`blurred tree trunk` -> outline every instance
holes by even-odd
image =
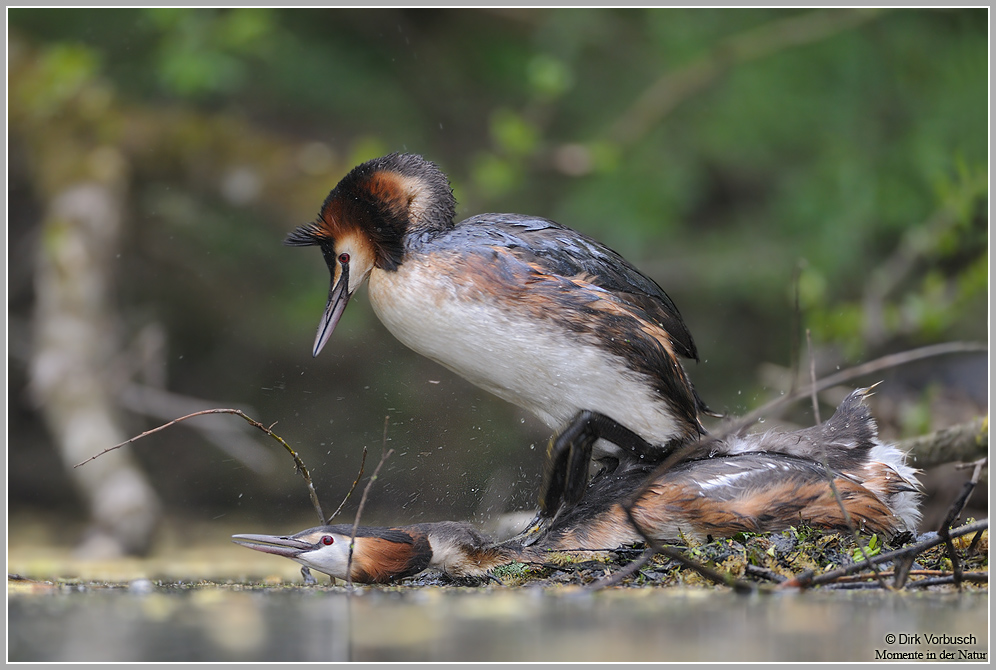
[[[120,347],[114,303],[114,269],[125,204],[125,181],[123,160],[112,148],[95,148],[90,157],[104,178],[72,183],[50,197],[41,229],[35,277],[34,348],[30,368],[32,389],[69,473],[90,509],[92,527],[81,548],[84,553],[106,555],[147,552],[160,514],[160,506],[154,491],[127,451],[117,451],[76,470],[72,466],[105,448],[127,439],[115,413],[116,380],[111,372]]]
[[[115,296],[115,266],[132,184],[148,175],[185,182],[199,192],[215,192],[238,204],[273,207],[298,220],[326,195],[331,174],[340,168],[330,161],[317,167],[306,160],[314,148],[270,136],[233,117],[179,109],[130,106],[117,100],[110,85],[98,77],[97,66],[86,52],[61,47],[38,49],[14,37],[8,52],[8,112],[12,137],[26,146],[32,184],[45,215],[40,223],[34,273],[33,347],[29,370],[31,389],[68,473],[84,499],[92,526],[80,549],[92,554],[143,553],[148,550],[162,509],[152,487],[127,450],[114,451],[77,469],[72,466],[128,438],[120,422],[121,396],[132,387]],[[233,175],[249,175],[254,188],[230,194]]]

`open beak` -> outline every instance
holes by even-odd
[[[232,536],[233,542],[245,547],[259,551],[293,559],[303,552],[314,549],[314,545],[310,543],[283,536],[277,536],[253,534],[238,534]]]
[[[350,297],[348,264],[343,263],[339,281],[335,282],[334,274],[326,308],[319,325],[313,349],[313,357],[317,357],[331,335],[341,317]]]

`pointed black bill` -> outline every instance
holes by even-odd
[[[339,281],[336,283],[333,277],[326,308],[319,325],[313,349],[313,358],[318,355],[327,342],[341,317],[350,297],[348,284],[349,282],[348,263],[343,263]]]

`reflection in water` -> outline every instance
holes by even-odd
[[[988,650],[988,594],[833,592],[744,597],[708,590],[627,589],[602,592],[435,588],[402,591],[364,587],[349,596],[343,588],[248,588],[227,586],[155,587],[150,592],[66,587],[42,595],[8,585],[8,661],[742,661],[874,661],[876,650],[937,652],[947,649],[926,642],[887,645],[887,633],[931,633],[975,636],[977,644],[965,647],[978,652]]]

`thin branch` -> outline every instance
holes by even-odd
[[[198,432],[207,440],[260,475],[272,472],[274,457],[268,447],[260,444],[251,429],[243,424],[229,422],[219,417],[218,421],[193,422],[187,427]],[[129,410],[161,422],[209,407],[215,402],[133,382],[125,385],[117,395],[118,403]],[[254,412],[253,407],[243,406],[237,408],[249,414]],[[247,440],[246,435],[252,436]]]
[[[621,145],[634,145],[680,104],[706,88],[723,75],[735,67],[789,48],[819,41],[856,27],[881,15],[881,10],[867,9],[831,9],[813,11],[776,20],[756,28],[750,29],[723,41],[703,57],[681,68],[667,72],[650,85],[612,125],[607,132],[608,139]]]
[[[984,530],[980,530],[974,536],[966,553],[967,556],[972,556],[977,553],[978,547],[984,533]]]
[[[930,586],[951,584],[956,582],[954,576],[945,576],[936,578],[913,581],[907,585],[913,587],[922,588]],[[965,581],[975,583],[989,583],[989,573],[972,573],[963,573],[959,581]]]
[[[814,392],[818,392],[861,377],[924,359],[939,356],[960,353],[969,353],[989,350],[986,343],[966,342],[947,342],[891,354],[846,369],[823,378],[807,387],[799,389],[795,392],[778,397],[740,418],[736,425],[743,427],[766,415],[776,408],[793,402]]]
[[[821,422],[818,397],[816,389],[817,377],[816,379],[815,360],[812,344],[811,330],[807,328],[806,331],[807,346],[809,355],[809,363],[811,391],[811,399],[813,407],[814,424],[818,426]]]
[[[944,526],[950,527],[960,515],[964,509],[972,493],[975,489],[980,479],[983,468],[987,467],[988,461],[988,457],[983,457],[972,463],[961,464],[955,469],[962,469],[973,468],[973,473],[970,479],[965,482],[962,491],[952,504],[951,508],[946,516]]]
[[[619,585],[627,578],[638,572],[641,569],[658,553],[656,549],[648,546],[638,557],[616,572],[609,576],[600,580],[589,587],[592,590],[599,590]]]
[[[930,586],[945,585],[961,582],[988,583],[989,579],[988,573],[963,573],[961,579],[956,579],[954,575],[949,574],[944,576],[911,581],[906,585],[911,588],[924,588]],[[857,590],[882,588],[877,584],[866,582],[833,582],[822,586],[826,589],[839,590]]]
[[[664,460],[631,496],[630,501],[636,501],[646,492],[647,488],[663,474],[679,463],[693,456],[700,451],[706,451],[712,443],[744,429],[775,408],[824,389],[861,376],[929,357],[958,353],[987,350],[986,344],[955,342],[933,345],[895,354],[888,355],[810,383],[807,387],[777,398],[737,420],[730,422],[719,430],[677,449]],[[794,586],[805,587],[815,582],[812,574],[803,573],[795,578],[782,583],[779,587]],[[646,534],[633,518],[630,505],[624,504],[624,508],[634,526],[651,548],[663,548]],[[882,560],[872,560],[857,539],[866,560],[840,574],[848,574],[866,565],[872,568]],[[640,569],[651,557],[641,555],[632,570],[627,570],[622,579]],[[598,583],[594,588],[604,588],[622,581],[611,578]],[[899,558],[908,555],[906,550],[885,555]],[[677,560],[686,561],[685,557],[678,558],[668,551],[659,551]],[[843,507],[839,494],[831,482],[837,502]],[[726,583],[726,577],[719,577],[719,583]],[[846,509],[844,509],[845,518],[850,519]],[[697,569],[697,564],[689,567]]]
[[[780,584],[777,589],[796,588],[807,588],[832,582],[841,576],[854,574],[864,567],[864,563],[855,563],[817,576],[811,569]],[[879,564],[918,554],[937,545],[942,544],[945,540],[939,536],[934,537],[904,548],[878,555],[869,559],[872,563]],[[986,519],[959,527],[950,532],[950,538],[954,538],[980,531],[988,528],[988,520]]]
[[[236,409],[217,408],[198,411],[178,418],[162,425],[144,432],[137,436],[106,449],[74,466],[77,468],[111,451],[115,450],[186,420],[199,416],[217,414],[231,414],[241,417],[251,425],[265,433],[280,443],[294,459],[297,471],[301,473],[307,485],[312,503],[319,517],[321,523],[325,523],[325,517],[308,470],[298,454],[279,436],[272,432],[272,430],[253,419],[240,410]]]
[[[965,484],[962,491],[952,504],[938,530],[939,534],[944,541],[948,556],[951,560],[955,583],[959,588],[962,576],[961,563],[953,544],[950,533],[950,527],[961,513],[978,482],[982,469],[987,461],[986,457],[975,462],[973,476]]]
[[[659,475],[669,470],[677,464],[702,452],[708,450],[710,444],[746,429],[762,417],[769,415],[776,409],[817,392],[866,375],[935,356],[982,351],[986,351],[989,347],[985,343],[963,342],[951,342],[928,346],[884,356],[825,377],[815,383],[778,397],[750,412],[729,422],[694,442],[687,443],[674,451],[661,463],[644,485],[635,494],[634,499],[641,495],[645,487]]]
[[[800,259],[793,269],[792,283],[793,287],[793,305],[791,321],[790,344],[790,357],[791,379],[790,393],[795,392],[801,356],[800,330],[802,320],[800,298],[800,286],[802,273],[804,265],[804,261]]]
[[[834,475],[829,466],[826,446],[822,443],[820,450],[823,469],[826,474],[829,487],[836,502],[843,516],[846,525],[854,542],[859,549],[866,565],[878,576],[878,571],[874,564],[869,561],[870,555],[856,528],[852,518],[837,488]],[[810,383],[813,390],[811,396],[813,407],[815,424],[818,425],[822,423],[820,416],[818,397],[816,387],[815,357],[813,353],[811,331],[807,328],[806,333],[810,366]],[[879,581],[883,588],[889,588],[880,576]]]
[[[623,577],[617,579],[613,576],[599,581],[589,587],[593,590],[598,590],[618,584],[624,578],[636,572],[646,564],[654,554],[661,554],[693,570],[714,583],[731,587],[737,593],[755,593],[764,590],[761,586],[740,580],[729,573],[716,570],[685,556],[683,552],[675,548],[663,545],[654,538],[647,534],[635,518],[633,514],[631,505],[623,505],[629,521],[642,537],[647,546],[647,550],[637,559],[625,567],[621,572],[625,573]]]
[[[376,481],[379,471],[386,461],[393,453],[394,449],[386,450],[387,432],[389,416],[385,416],[384,429],[382,445],[382,455],[380,460],[363,491],[354,521],[349,547],[346,572],[347,576],[347,587],[351,592],[353,587],[351,575],[351,567],[353,556],[356,534],[359,524],[362,512],[366,502],[372,484]]]
[[[358,473],[351,487],[338,507],[332,515],[328,517],[326,524],[330,523],[340,512],[355,489],[364,472],[366,456],[367,456],[367,449],[364,445],[362,452],[361,462]]]
[[[889,577],[895,576],[895,571],[882,571],[876,575],[874,574],[858,574],[841,576],[835,580],[835,584],[842,584],[862,582],[870,579],[874,579],[876,576]],[[919,570],[910,570],[907,575],[911,576],[942,577],[952,577],[954,572],[942,570],[933,570],[921,569]],[[920,582],[915,581],[910,583],[911,586]]]

